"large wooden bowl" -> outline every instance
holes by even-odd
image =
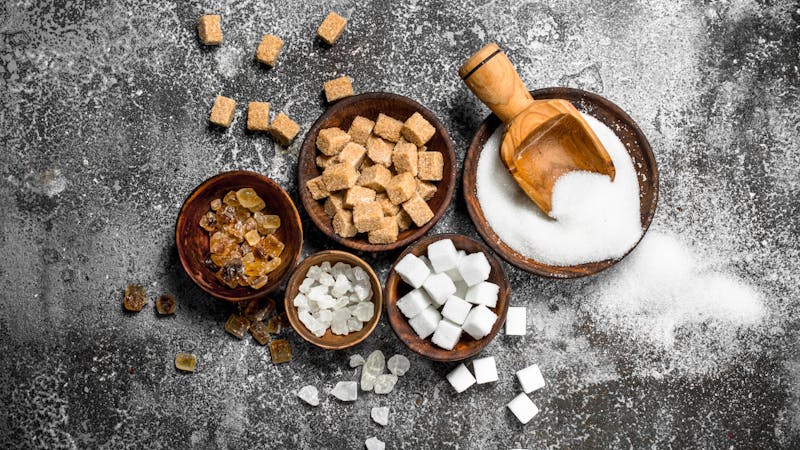
[[[643,238],[652,220],[657,207],[659,177],[656,161],[648,141],[634,120],[612,102],[596,94],[577,89],[567,88],[548,88],[530,92],[535,99],[550,99],[559,98],[571,101],[579,110],[592,116],[613,130],[624,145],[632,159],[637,173],[640,191],[640,204],[642,232]],[[502,257],[511,264],[525,271],[546,277],[559,278],[575,278],[595,274],[612,266],[624,258],[635,246],[619,258],[570,266],[555,266],[542,263],[519,253],[503,242],[490,226],[486,220],[477,197],[476,184],[478,161],[485,144],[491,136],[503,123],[492,113],[479,127],[468,149],[463,168],[463,183],[465,200],[469,214],[478,231],[485,241]]]
[[[321,348],[329,350],[342,350],[353,346],[365,340],[374,330],[380,320],[383,301],[381,283],[374,271],[365,261],[350,253],[336,250],[326,250],[314,254],[304,259],[295,270],[288,282],[284,301],[286,314],[291,325],[298,334],[306,341]],[[368,322],[364,323],[362,329],[345,335],[334,335],[329,328],[323,336],[319,337],[314,334],[299,320],[297,308],[293,304],[293,300],[298,293],[300,285],[305,278],[310,266],[318,265],[327,260],[333,265],[338,262],[342,262],[354,267],[358,266],[365,270],[370,278],[373,295],[371,301],[375,304],[374,315]]]
[[[279,286],[295,266],[301,252],[303,240],[303,231],[298,211],[286,191],[269,178],[254,172],[246,171],[233,171],[219,174],[205,181],[194,190],[185,201],[178,216],[175,232],[176,245],[181,263],[186,273],[201,289],[215,297],[230,302],[241,302],[263,297]],[[210,202],[217,198],[221,198],[229,191],[251,186],[267,204],[265,210],[280,217],[282,223],[275,236],[285,244],[279,267],[268,274],[269,280],[265,286],[257,290],[247,287],[230,288],[218,280],[215,275],[204,263],[209,254],[209,234],[199,226],[200,219],[210,208]]]
[[[453,144],[445,127],[430,110],[410,98],[394,94],[378,92],[361,94],[338,101],[319,117],[307,133],[300,151],[298,166],[298,188],[303,206],[313,222],[324,234],[340,244],[355,250],[372,252],[393,250],[407,245],[422,236],[442,217],[450,202],[455,188],[457,163]],[[428,150],[441,152],[444,161],[443,178],[437,185],[437,192],[427,203],[435,215],[428,223],[421,227],[413,227],[400,233],[396,242],[389,244],[372,244],[368,242],[366,234],[360,234],[352,238],[344,238],[337,235],[333,228],[331,219],[324,211],[324,202],[313,199],[305,186],[307,181],[321,175],[321,171],[316,165],[316,139],[320,130],[331,127],[339,127],[347,132],[353,119],[359,115],[375,120],[380,112],[403,121],[417,111],[436,128],[436,133],[427,144]]]
[[[385,305],[389,322],[399,339],[410,349],[416,353],[427,358],[438,361],[458,361],[471,357],[478,353],[493,340],[505,322],[508,310],[508,300],[510,292],[510,285],[506,275],[499,261],[484,244],[465,236],[456,234],[440,234],[423,238],[407,248],[397,259],[390,270],[385,287]],[[419,256],[425,254],[429,245],[443,239],[451,239],[458,250],[463,250],[468,253],[483,252],[492,267],[488,281],[497,284],[500,288],[496,308],[490,308],[498,317],[490,333],[482,339],[476,340],[464,332],[460,340],[452,350],[445,350],[433,344],[430,338],[421,339],[411,327],[407,319],[397,307],[397,301],[407,293],[411,291],[412,287],[403,282],[394,269],[397,263],[409,253]]]

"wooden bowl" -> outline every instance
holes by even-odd
[[[328,108],[310,128],[301,147],[298,164],[298,188],[303,206],[314,223],[324,234],[340,244],[355,250],[374,252],[391,250],[404,247],[425,234],[442,217],[450,202],[455,188],[457,163],[453,144],[445,127],[430,110],[410,98],[390,93],[375,92],[361,94],[341,100]],[[321,171],[316,165],[316,141],[319,131],[324,128],[337,127],[347,131],[353,119],[359,115],[375,120],[380,112],[403,121],[414,113],[418,112],[435,127],[436,133],[427,144],[428,150],[442,152],[444,162],[443,179],[437,183],[437,193],[427,202],[435,216],[423,227],[413,227],[400,233],[396,242],[389,244],[372,244],[368,242],[366,234],[360,234],[352,238],[344,238],[335,234],[330,217],[324,212],[323,201],[314,200],[306,188],[307,181],[321,175]]]
[[[291,325],[298,334],[306,341],[321,348],[331,350],[342,350],[353,346],[365,340],[374,330],[380,320],[382,309],[382,289],[380,281],[372,268],[364,261],[351,253],[335,250],[326,250],[314,254],[304,259],[294,271],[288,283],[284,300],[286,314]],[[369,276],[373,292],[372,301],[375,305],[375,312],[372,318],[364,324],[361,330],[344,335],[334,335],[329,328],[323,336],[319,337],[315,335],[299,320],[297,308],[293,304],[293,300],[298,293],[300,285],[305,278],[310,266],[318,265],[325,261],[329,261],[332,265],[338,262],[342,262],[354,267],[358,266],[365,270]]]
[[[634,163],[639,183],[642,238],[646,232],[655,214],[658,198],[658,182],[659,176],[655,158],[648,141],[633,119],[612,102],[596,94],[577,89],[567,88],[548,88],[530,92],[537,99],[550,99],[559,98],[569,100],[581,111],[589,114],[613,130],[625,146]],[[612,266],[624,258],[638,243],[619,258],[570,266],[557,266],[545,264],[522,255],[503,242],[490,226],[486,220],[477,197],[476,184],[478,160],[486,142],[502,123],[495,115],[491,114],[479,127],[468,149],[463,168],[463,183],[465,200],[469,214],[477,230],[490,247],[511,264],[530,273],[553,278],[575,278],[595,274]]]
[[[255,172],[245,171],[232,171],[219,174],[203,182],[186,199],[178,216],[175,233],[176,243],[181,263],[186,273],[201,289],[215,297],[230,302],[241,302],[263,297],[279,286],[295,265],[302,249],[303,237],[302,225],[297,209],[286,191],[271,179]],[[275,235],[285,244],[279,267],[268,275],[270,281],[258,291],[246,286],[233,289],[220,282],[204,262],[209,253],[209,234],[199,226],[200,219],[210,208],[210,202],[214,199],[223,197],[228,191],[237,190],[246,187],[251,187],[259,194],[266,204],[265,210],[280,217],[281,225]]]
[[[465,236],[456,234],[440,234],[423,238],[407,248],[397,259],[390,270],[385,287],[385,306],[390,324],[398,337],[412,351],[427,358],[438,361],[459,361],[475,355],[491,342],[505,322],[508,310],[508,301],[510,290],[510,285],[506,275],[499,261],[484,244]],[[394,269],[397,263],[409,253],[419,256],[425,254],[429,245],[443,239],[451,239],[457,249],[472,253],[480,251],[484,253],[491,266],[491,271],[488,281],[497,284],[500,288],[496,308],[490,308],[498,317],[490,333],[482,339],[476,340],[464,332],[460,340],[452,350],[446,350],[438,347],[432,343],[430,337],[422,340],[411,327],[407,319],[397,307],[397,301],[407,293],[411,291],[412,287],[402,281]]]

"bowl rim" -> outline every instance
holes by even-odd
[[[457,182],[458,168],[458,161],[453,142],[447,129],[444,124],[433,111],[409,97],[388,92],[374,91],[359,94],[342,99],[331,105],[321,114],[307,132],[301,145],[298,157],[297,174],[297,183],[299,196],[307,214],[318,229],[326,236],[339,244],[356,251],[379,252],[394,250],[406,246],[423,236],[440,220],[451,204]],[[322,127],[322,123],[338,111],[348,106],[367,100],[382,100],[402,103],[430,117],[431,123],[442,136],[444,147],[440,152],[445,153],[452,162],[453,169],[450,174],[439,181],[439,186],[444,185],[445,191],[443,204],[435,212],[430,221],[404,238],[389,244],[372,244],[338,236],[328,224],[324,223],[322,215],[312,214],[311,206],[319,202],[313,199],[304,187],[307,180],[304,171],[304,162],[307,158],[307,153],[311,151],[316,152],[316,137]]]
[[[637,242],[620,257],[599,261],[567,266],[557,266],[540,263],[517,252],[500,239],[486,220],[477,200],[476,186],[478,160],[487,140],[502,122],[492,113],[487,116],[476,131],[467,149],[462,172],[462,186],[468,213],[475,227],[482,238],[494,251],[510,264],[524,271],[547,278],[560,279],[570,279],[590,276],[601,272],[619,263],[637,247],[649,229],[657,209],[659,193],[659,173],[656,159],[649,142],[637,123],[623,110],[613,102],[598,94],[579,89],[566,87],[550,87],[530,91],[534,98],[545,99],[560,98],[569,100],[574,104],[586,100],[599,109],[603,109],[620,118],[622,122],[632,130],[639,149],[647,166],[637,170],[637,177],[645,171],[647,179],[653,190],[653,200],[647,204],[648,210],[642,221],[642,232]],[[609,124],[600,120],[603,124],[614,130]],[[631,151],[626,145],[626,149],[630,155]]]
[[[275,181],[264,175],[250,170],[230,170],[232,171],[221,172],[205,180],[193,189],[183,202],[177,217],[174,230],[175,240],[180,262],[184,272],[195,284],[208,294],[218,299],[233,303],[240,303],[262,298],[267,296],[281,285],[292,272],[302,251],[304,237],[302,223],[296,206],[286,190]],[[292,215],[298,226],[298,243],[297,250],[293,255],[287,270],[281,277],[263,287],[245,296],[228,295],[224,291],[216,292],[197,279],[190,269],[189,256],[181,241],[179,231],[185,219],[185,210],[190,203],[196,199],[199,193],[207,189],[223,178],[239,175],[245,175],[254,177],[277,192],[291,205],[291,210],[287,212]]]

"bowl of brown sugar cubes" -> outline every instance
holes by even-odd
[[[308,132],[301,148],[298,167],[298,187],[303,205],[316,226],[331,239],[347,247],[362,251],[387,251],[405,246],[422,236],[441,218],[452,198],[456,176],[456,159],[452,142],[444,126],[429,109],[406,97],[388,93],[366,93],[339,100],[323,113]]]

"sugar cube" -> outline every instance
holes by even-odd
[[[375,125],[373,129],[373,133],[390,142],[399,142],[401,135],[401,130],[403,126],[403,122],[381,113],[378,114]]]
[[[458,261],[458,270],[462,278],[470,287],[488,279],[491,269],[491,267],[486,257],[483,252],[477,252],[465,256]]]
[[[221,20],[221,15],[204,15],[199,18],[197,28],[200,41],[205,45],[219,45],[222,41],[223,37],[220,24]]]
[[[519,307],[509,306],[505,326],[506,335],[519,335],[524,336],[526,333],[526,307]]]
[[[230,98],[222,96],[216,96],[210,115],[209,120],[212,124],[225,128],[229,127],[234,117],[236,102]]]
[[[452,350],[459,340],[463,329],[456,324],[446,319],[442,319],[438,324],[431,341],[436,345],[446,350]]]
[[[281,146],[286,147],[290,145],[300,131],[300,126],[295,121],[291,119],[283,112],[279,112],[271,123],[269,132],[273,139]]]
[[[442,318],[441,314],[433,305],[429,305],[420,313],[408,321],[412,328],[421,339],[425,339],[433,334]]]
[[[447,271],[456,267],[459,259],[457,250],[451,239],[442,239],[429,245],[427,249],[427,255],[433,267],[435,272],[440,273]]]
[[[343,98],[351,96],[354,94],[352,84],[350,78],[346,76],[343,76],[338,78],[325,82],[323,86],[327,102],[330,103]]]
[[[466,301],[453,295],[450,295],[447,300],[442,309],[442,315],[449,320],[459,325],[463,324],[473,305]]]
[[[408,318],[413,318],[422,312],[430,303],[427,295],[419,289],[414,289],[402,297],[397,302],[397,306],[404,315]]]
[[[248,102],[247,123],[247,129],[251,131],[261,131],[265,132],[270,130],[269,121],[269,114],[270,104],[267,102]]]
[[[464,331],[466,332],[476,340],[485,337],[491,330],[498,317],[498,316],[484,305],[478,305],[470,311],[462,326]]]
[[[468,288],[467,284],[462,280],[458,280],[460,281],[454,281],[454,285],[456,286],[456,292],[454,295],[458,296],[460,298],[464,299],[466,295]]]
[[[493,283],[484,281],[468,288],[465,298],[469,303],[485,305],[491,308],[495,307],[497,303],[499,291],[499,286]]]
[[[435,133],[435,129],[419,112],[415,112],[412,116],[409,117],[403,125],[401,131],[403,137],[418,146],[423,146]]]
[[[421,287],[430,274],[430,271],[425,263],[416,256],[409,253],[397,263],[394,269],[402,280],[416,289]]]
[[[317,36],[324,42],[329,45],[333,45],[345,30],[347,20],[345,18],[334,12],[330,12],[319,26],[317,32]]]
[[[461,363],[447,375],[447,380],[456,391],[457,393],[461,393],[476,383],[476,380],[465,365],[466,364]]]
[[[351,134],[352,141],[366,146],[367,139],[371,134],[375,123],[371,120],[361,116],[356,116],[353,120],[347,134]]]
[[[458,265],[462,259],[466,256],[466,252],[462,250],[458,250],[457,262],[456,266],[452,269],[446,271],[446,272],[454,282],[459,281],[463,281],[463,278],[460,273],[458,269]]]
[[[418,152],[418,176],[420,180],[429,181],[438,181],[443,179],[443,170],[444,166],[442,153],[432,151]]]
[[[486,357],[473,360],[473,369],[477,383],[480,384],[498,381],[498,376],[495,358],[491,356]]]
[[[256,50],[256,59],[261,63],[270,66],[274,66],[284,44],[282,39],[274,35],[265,34],[262,39]]]
[[[538,365],[534,364],[516,372],[516,374],[519,380],[523,390],[526,394],[539,389],[545,386],[545,382]]]
[[[540,411],[525,393],[521,393],[506,405],[523,425],[527,423]]]
[[[402,203],[403,210],[406,212],[411,219],[418,227],[422,227],[434,217],[434,213],[426,202],[415,191],[409,199]],[[387,185],[387,192],[389,188]]]
[[[424,289],[429,295],[432,302],[439,306],[443,305],[449,296],[455,293],[456,289],[452,280],[444,273],[429,275],[423,284]]]

